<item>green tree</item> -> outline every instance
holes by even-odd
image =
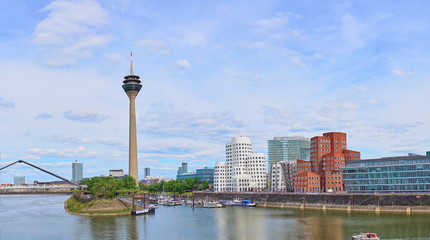
[[[130,176],[126,176],[124,180],[125,186],[123,186],[127,189],[135,189],[137,188],[135,179],[134,178]]]
[[[117,190],[124,189],[125,187],[125,182],[121,179],[115,179],[116,187]]]
[[[192,190],[197,190],[199,185],[198,182],[198,177],[196,176],[193,181]]]
[[[209,187],[209,185],[206,179],[203,179],[202,182],[202,190],[207,190]]]
[[[91,194],[95,197],[102,197],[111,198],[115,196],[116,192],[116,183],[112,178],[110,179],[103,179],[102,181],[98,181],[93,184],[91,188]]]

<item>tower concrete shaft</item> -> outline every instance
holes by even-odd
[[[126,93],[129,98],[130,102],[130,110],[129,133],[129,176],[133,177],[136,181],[137,185],[139,180],[138,175],[138,169],[137,146],[137,142],[136,123],[135,100],[142,86],[138,76],[134,75],[133,68],[133,63],[131,60],[130,71],[130,75],[125,76],[122,87]]]
[[[129,98],[130,102],[130,110],[129,131],[129,176],[133,177],[136,181],[137,183],[138,181],[138,169],[137,148],[137,143],[136,122],[135,101],[135,99],[138,93],[138,91],[127,91],[126,93]]]

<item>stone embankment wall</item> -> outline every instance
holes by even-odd
[[[194,192],[194,196],[195,200],[232,200],[236,198],[251,200],[256,203],[261,207],[289,207],[305,209],[320,209],[325,210],[327,209],[353,211],[373,211],[377,212],[384,211],[409,212],[426,212],[430,213],[430,193],[420,194],[421,193],[409,194],[303,194],[281,193],[224,193],[202,192]]]

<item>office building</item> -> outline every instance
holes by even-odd
[[[206,180],[208,184],[212,185],[214,181],[214,168],[205,167],[202,169],[196,169],[196,175],[200,183],[204,180]]]
[[[271,140],[268,140],[268,159],[269,167],[274,163],[282,161],[295,161],[299,159],[304,160],[310,160],[310,139],[308,138],[297,136],[291,137],[275,137]]]
[[[336,193],[345,191],[342,178],[341,168],[346,166],[347,161],[360,160],[360,152],[349,150],[347,148],[347,140],[346,133],[336,132],[323,133],[323,135],[311,138],[310,161],[302,160],[297,160],[296,173],[294,184],[294,188],[295,192],[303,193],[306,192],[332,192]],[[317,179],[320,184],[314,184]]]
[[[150,168],[149,167],[145,167],[144,170],[144,175],[145,179],[146,177],[150,176]]]
[[[196,176],[198,179],[198,183],[201,184],[203,180],[206,180],[208,184],[213,184],[214,180],[214,168],[211,168],[205,167],[202,169],[196,169],[196,171],[194,172],[189,172],[180,174],[176,176],[176,179],[179,179],[183,181],[187,178],[192,178],[193,180]]]
[[[178,167],[177,175],[182,175],[180,174],[188,173],[188,163],[184,162],[183,161],[180,167]]]
[[[14,185],[24,185],[25,183],[25,176],[14,176]]]
[[[114,178],[115,179],[124,179],[125,177],[124,170],[122,169],[112,169],[110,170],[109,171],[109,176]]]
[[[79,183],[83,178],[83,163],[79,162],[77,161],[79,160],[74,160],[76,161],[72,163],[72,182],[77,183]]]
[[[275,137],[268,141],[268,154],[269,176],[269,191],[287,191],[286,185],[284,181],[284,175],[285,175],[282,171],[282,166],[278,163],[283,162],[285,167],[288,167],[289,170],[286,175],[287,179],[293,180],[296,173],[290,170],[295,169],[296,160],[310,160],[310,139],[308,138],[297,136],[293,136],[291,137]],[[293,182],[289,182],[288,187],[289,191],[292,191],[293,187]],[[293,162],[295,167],[288,165],[288,162]]]
[[[231,192],[258,191],[262,191],[266,189],[266,170],[265,157],[263,153],[254,153],[250,139],[247,137],[232,137],[231,142],[226,144],[226,162],[216,162],[214,170],[214,191],[218,192],[222,191]]]
[[[345,189],[349,193],[375,193],[373,192],[386,193],[413,192],[425,192],[430,191],[430,157],[427,152],[425,156],[413,154],[409,154],[409,156],[385,157],[376,159],[354,160],[348,162],[346,166],[342,168],[342,173]]]

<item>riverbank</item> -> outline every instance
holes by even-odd
[[[0,195],[43,195],[48,194],[46,195],[55,194],[70,194],[73,192],[71,191],[15,191],[0,191]]]
[[[430,193],[400,194],[304,194],[282,193],[232,193],[194,192],[194,200],[223,200],[244,199],[251,200],[256,203],[260,207],[285,208],[306,209],[335,210],[340,211],[373,212],[377,213],[382,212],[403,212],[408,214],[413,212],[416,213],[430,213]]]
[[[88,216],[111,216],[130,215],[131,208],[128,204],[121,201],[115,198],[111,199],[94,199],[87,203],[78,202],[73,196],[64,202],[64,207],[66,212],[73,215]]]

